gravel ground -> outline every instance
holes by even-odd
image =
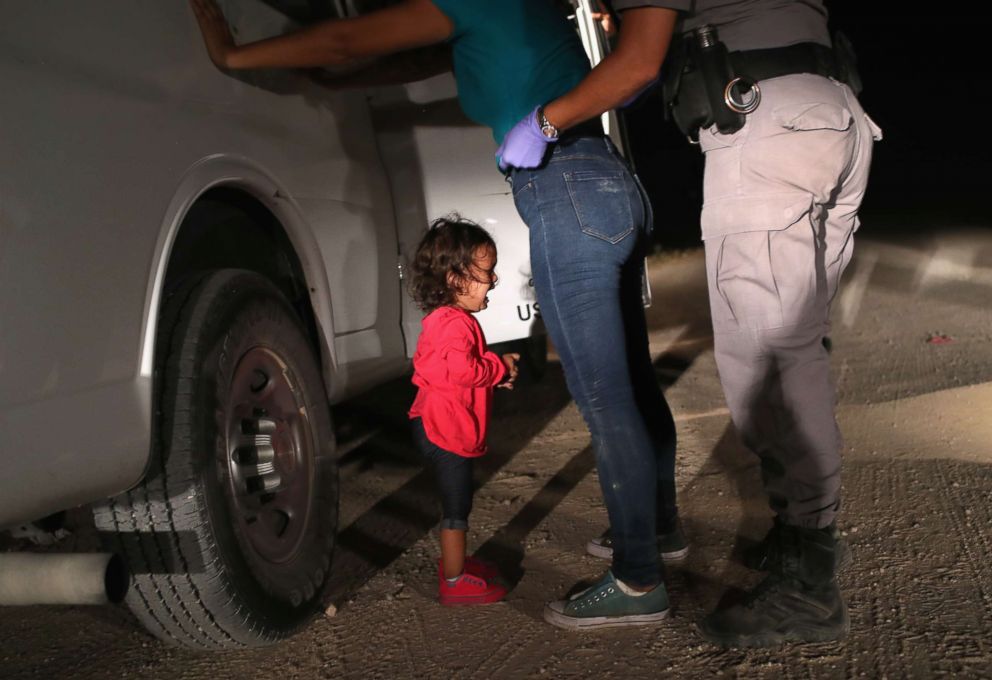
[[[845,642],[744,651],[723,651],[700,641],[693,624],[730,588],[747,589],[761,577],[738,564],[739,549],[763,535],[771,521],[761,494],[756,460],[738,445],[715,374],[700,250],[654,258],[651,267],[654,300],[649,312],[657,371],[676,414],[680,440],[677,475],[690,555],[667,571],[673,615],[660,626],[577,634],[555,629],[541,620],[543,602],[601,574],[606,564],[585,554],[584,545],[606,522],[587,434],[554,360],[543,380],[498,396],[490,453],[480,464],[470,547],[498,563],[515,586],[505,602],[485,608],[445,609],[434,602],[437,510],[430,476],[423,470],[404,430],[402,413],[413,392],[402,380],[337,410],[338,421],[381,425],[377,434],[343,456],[341,529],[329,614],[286,643],[267,649],[206,655],[168,647],[145,635],[120,608],[36,607],[0,610],[0,676],[7,678],[255,678],[517,678],[613,677],[869,678],[992,677],[992,380],[992,235],[986,230],[947,230],[939,235],[891,243],[864,237],[834,309],[833,355],[840,400],[838,416],[845,435],[844,504],[840,525],[854,557],[839,579],[850,609],[853,630]],[[86,540],[85,522],[67,542]]]

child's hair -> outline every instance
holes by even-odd
[[[480,226],[454,213],[433,221],[417,248],[411,264],[412,276],[409,289],[414,300],[423,311],[429,312],[443,306],[453,304],[457,293],[461,292],[457,283],[453,285],[449,282],[449,275],[454,273],[456,282],[465,282],[473,279],[472,266],[475,254],[480,247],[489,248],[495,253],[495,243],[490,234]]]

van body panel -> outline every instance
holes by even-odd
[[[170,283],[166,278],[190,210],[205,193],[220,186],[234,189],[265,208],[285,235],[305,279],[295,283],[307,291],[329,398],[334,403],[407,371],[423,317],[404,290],[407,260],[431,219],[455,211],[489,229],[498,243],[500,280],[479,320],[491,344],[541,331],[530,281],[527,230],[515,212],[509,187],[495,167],[495,143],[489,131],[467,120],[458,107],[453,77],[449,73],[409,85],[367,90],[333,90],[298,71],[275,70],[223,73],[210,64],[188,3],[32,2],[0,0],[0,130],[0,432],[0,527],[36,519],[53,512],[120,493],[140,482],[150,459],[155,345],[159,310]],[[240,41],[276,35],[295,25],[288,17],[259,0],[222,0],[221,5]],[[337,12],[356,9],[351,1],[332,5]]]

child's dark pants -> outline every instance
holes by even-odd
[[[473,484],[473,459],[455,454],[437,446],[428,439],[421,418],[413,418],[411,422],[414,438],[419,450],[433,465],[441,497],[443,517],[441,524],[441,529],[468,530],[468,517],[472,508]]]

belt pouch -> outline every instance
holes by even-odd
[[[744,115],[734,112],[725,104],[724,95],[728,83],[735,77],[725,45],[717,37],[716,30],[710,27],[702,27],[687,36],[678,36],[669,55],[674,57],[664,79],[663,92],[667,108],[679,129],[691,139],[698,137],[698,130],[715,124],[721,133],[733,133],[744,125]]]

